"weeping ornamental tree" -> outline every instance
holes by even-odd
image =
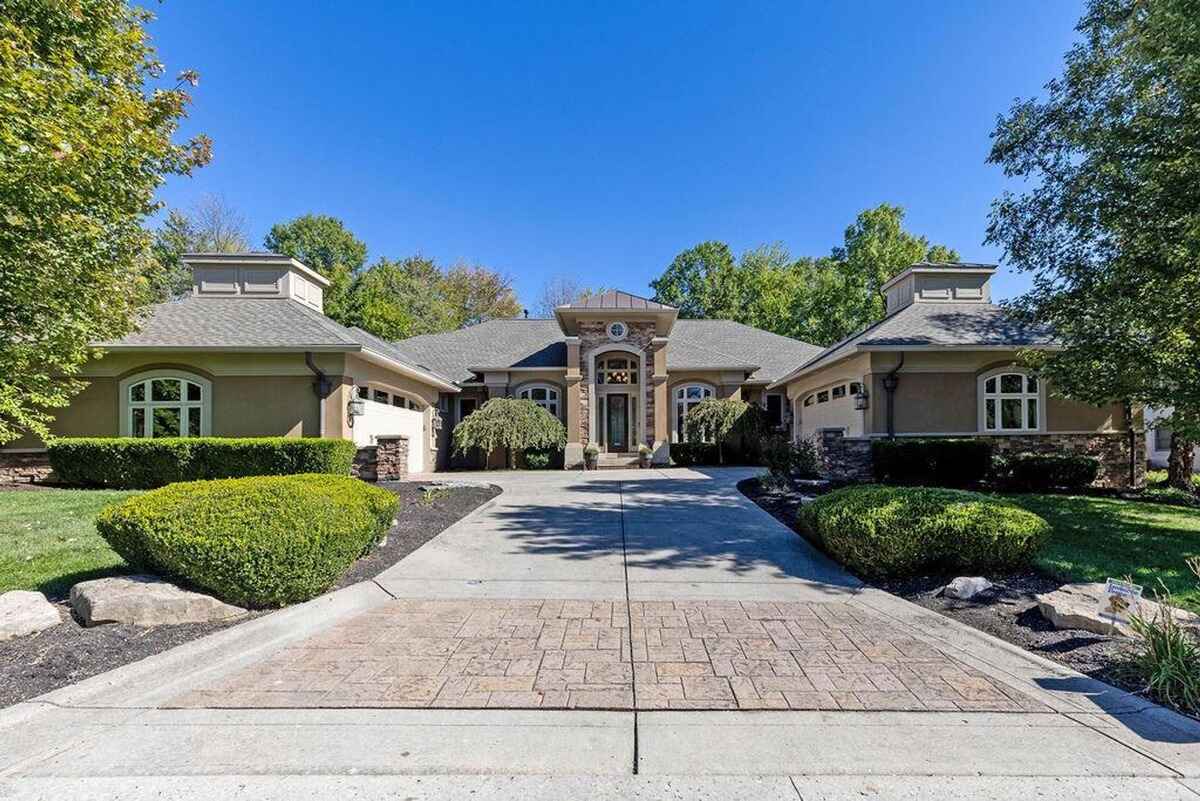
[[[718,462],[724,464],[724,444],[734,435],[740,435],[744,438],[753,438],[761,435],[763,426],[762,416],[758,407],[735,398],[708,398],[688,409],[685,421],[685,437],[689,443],[696,444],[714,441],[718,447]]]
[[[478,447],[486,454],[497,448],[505,448],[507,465],[512,468],[515,453],[533,449],[563,448],[566,441],[566,429],[554,415],[532,401],[512,398],[493,398],[467,417],[453,430],[454,451],[461,454]]]
[[[1003,247],[1006,261],[1033,276],[1032,290],[1012,305],[1027,320],[1052,325],[1064,349],[1027,356],[1065,395],[1097,404],[1117,400],[1174,410],[1165,424],[1173,431],[1169,482],[1184,489],[1189,485],[1194,444],[1200,439],[1200,19],[1195,0],[1089,0],[1077,29],[1082,39],[1066,54],[1064,74],[1046,85],[1045,99],[1020,100],[997,122],[989,161],[1025,184],[1020,192],[1007,192],[993,204],[987,242]]]

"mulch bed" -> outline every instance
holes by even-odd
[[[75,620],[66,601],[59,605],[64,623],[35,635],[11,639],[0,644],[0,708],[23,701],[144,658],[267,613],[260,611],[234,621],[154,627],[150,628],[114,623],[86,629]],[[423,482],[381,483],[400,497],[396,524],[389,532],[385,543],[354,564],[334,588],[341,588],[373,577],[399,561],[458,520],[501,493],[495,486],[462,486],[426,493]]]
[[[1064,583],[1034,571],[987,577],[997,585],[995,589],[968,602],[941,597],[939,590],[956,575],[934,574],[870,583],[881,589],[1092,677],[1133,692],[1143,689],[1126,667],[1132,654],[1132,647],[1127,639],[1097,635],[1088,631],[1055,629],[1039,612],[1034,595],[1059,588]],[[801,536],[795,524],[803,493],[795,489],[775,492],[766,490],[756,477],[739,482],[741,492]]]

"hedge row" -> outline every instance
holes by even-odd
[[[280,606],[312,598],[329,588],[353,562],[371,548],[390,527],[398,503],[394,494],[347,476],[304,474],[179,483],[130,498],[101,510],[96,523],[100,535],[135,569],[176,578],[234,604],[255,608]]]
[[[942,438],[915,439],[898,439],[876,440],[872,442],[872,458],[876,480],[883,483],[964,488],[984,482],[992,466],[993,444],[985,439]]]
[[[801,508],[798,522],[805,535],[822,545],[831,556],[864,578],[877,579],[913,574],[927,568],[944,568],[973,573],[1008,570],[1026,564],[1047,538],[1051,528],[1043,518],[1004,501],[976,493],[958,490],[865,485],[845,488],[816,498]]]
[[[1020,491],[1044,491],[1054,489],[1080,490],[1095,482],[1101,465],[1098,459],[1080,455],[1020,453],[1006,460],[1003,480],[1010,488]]]
[[[49,460],[60,481],[75,486],[132,489],[148,489],[183,481],[267,475],[314,473],[348,475],[357,450],[352,441],[338,439],[292,438],[234,438],[200,437],[196,438],[61,438],[48,445]]]

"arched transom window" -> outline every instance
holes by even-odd
[[[609,356],[597,360],[596,367],[596,384],[626,385],[638,383],[638,365],[637,360],[626,356]]]
[[[691,408],[705,399],[714,396],[712,388],[704,385],[696,384],[679,386],[675,391],[674,411],[675,415],[674,442],[686,442],[685,431],[685,420],[688,412]]]
[[[211,383],[196,375],[163,371],[136,376],[121,382],[122,402],[121,434],[125,436],[153,438],[160,437],[192,437],[209,435],[211,428]]]
[[[1039,430],[1042,410],[1040,381],[1037,376],[1024,372],[1010,370],[982,377],[981,406],[980,410],[981,426],[984,431],[1030,431]]]
[[[559,393],[557,389],[548,385],[533,385],[521,389],[518,395],[520,399],[530,400],[550,412],[554,417],[559,417]]]

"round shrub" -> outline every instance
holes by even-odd
[[[849,487],[821,496],[801,509],[799,523],[805,534],[821,544],[833,557],[862,577],[878,579],[915,573],[925,568],[938,567],[977,572],[1011,569],[1023,565],[1037,552],[1050,532],[1050,525],[1038,516],[1009,503],[982,494],[957,490],[868,485]]]
[[[97,531],[133,568],[182,580],[231,603],[251,607],[280,606],[308,599],[326,590],[389,529],[398,503],[394,494],[349,477],[313,474],[180,482],[104,508],[97,518]]]

